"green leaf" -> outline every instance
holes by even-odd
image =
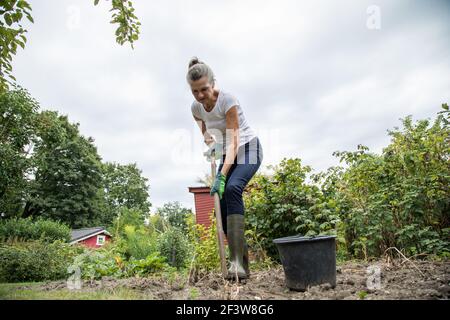
[[[4,16],[5,21],[9,27],[10,26],[11,26],[13,22],[10,14],[8,13],[7,12]]]

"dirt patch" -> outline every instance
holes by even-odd
[[[239,284],[223,280],[219,274],[208,274],[190,283],[184,278],[180,276],[171,279],[160,277],[117,279],[106,277],[98,281],[84,281],[81,291],[112,290],[123,288],[138,290],[146,299],[241,299],[246,300],[295,299],[426,299],[450,299],[450,261],[441,262],[421,261],[414,261],[414,265],[406,261],[392,261],[388,263],[384,262],[364,263],[346,263],[337,267],[337,283],[335,289],[327,284],[310,288],[304,292],[292,291],[286,288],[282,266],[272,269],[263,271],[253,272],[249,279]],[[39,286],[36,290],[61,290],[67,288],[65,281],[58,281]],[[369,281],[368,267],[380,270],[379,286]]]

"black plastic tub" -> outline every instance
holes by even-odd
[[[336,255],[335,236],[301,237],[303,236],[292,236],[273,240],[277,246],[284,269],[287,287],[293,290],[300,291],[305,291],[308,287],[328,283],[334,288],[336,285]]]

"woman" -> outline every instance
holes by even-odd
[[[263,158],[263,150],[258,138],[247,122],[239,102],[233,95],[216,87],[214,74],[209,66],[194,57],[189,63],[187,79],[195,99],[191,107],[191,111],[201,130],[206,144],[218,154],[221,160],[215,180],[211,189],[211,195],[219,193],[224,232],[227,236],[230,253],[230,266],[228,270],[228,277],[232,278],[236,276],[241,279],[248,278],[249,273],[248,249],[244,235],[244,205],[242,197],[243,190],[260,166]]]

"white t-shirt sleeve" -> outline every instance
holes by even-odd
[[[198,106],[198,104],[194,101],[191,106],[191,109],[192,115],[199,119],[203,119],[202,118],[199,111]]]
[[[240,105],[240,104],[237,98],[231,94],[225,94],[224,97],[223,107],[225,115],[233,106],[237,106]]]

